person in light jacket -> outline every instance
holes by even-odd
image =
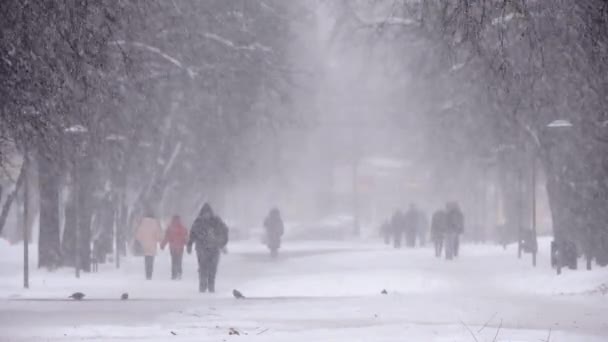
[[[141,220],[136,231],[136,239],[139,244],[145,261],[145,271],[146,279],[150,280],[152,276],[154,264],[154,258],[157,253],[157,248],[163,238],[162,229],[159,221],[149,209]]]

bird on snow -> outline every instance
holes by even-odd
[[[74,300],[82,300],[85,296],[86,295],[80,292],[76,292],[67,298],[70,298]]]
[[[233,291],[233,296],[237,299],[244,299],[245,297],[241,292],[235,289]]]
[[[121,296],[121,300],[128,300],[129,296],[128,293],[123,293]]]
[[[381,293],[381,294],[386,295],[388,294],[387,290],[385,289],[383,289]]]

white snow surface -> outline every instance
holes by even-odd
[[[22,289],[21,246],[10,246],[0,240],[0,341],[350,341],[512,341],[591,342],[608,340],[608,297],[594,291],[608,280],[608,269],[568,271],[557,277],[547,263],[548,241],[542,240],[538,268],[532,268],[528,255],[518,261],[514,246],[506,250],[496,246],[464,245],[461,257],[453,262],[433,258],[431,249],[397,250],[372,242],[286,242],[277,261],[270,260],[264,247],[254,241],[231,244],[229,253],[221,260],[217,294],[201,294],[197,292],[196,262],[194,256],[185,256],[184,277],[181,281],[169,281],[169,257],[166,251],[157,257],[153,281],[144,280],[142,258],[128,257],[118,271],[111,265],[101,265],[99,273],[85,274],[79,279],[74,278],[73,270],[63,269],[51,273],[36,269],[34,254],[31,263],[31,289]],[[86,294],[84,301],[71,301],[66,298],[76,290]],[[237,301],[230,295],[234,287],[249,298]],[[117,300],[123,292],[128,292],[131,299],[126,301]],[[241,335],[228,335],[232,328]],[[389,295],[379,294],[385,288]]]

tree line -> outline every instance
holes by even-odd
[[[268,0],[166,1],[162,0],[106,1],[69,0],[65,1],[32,1],[8,0],[0,3],[0,74],[0,162],[7,170],[23,164],[21,171],[7,174],[28,174],[33,196],[29,204],[33,216],[39,213],[39,267],[51,269],[78,264],[80,269],[90,271],[92,249],[100,249],[102,254],[111,253],[115,241],[118,249],[124,250],[129,239],[131,222],[146,205],[164,212],[197,206],[205,199],[215,199],[242,173],[261,167],[251,155],[240,151],[264,146],[260,136],[271,135],[276,128],[270,123],[290,120],[284,113],[291,103],[286,85],[290,82],[290,66],[287,52],[293,35],[290,25],[295,9],[282,1]],[[20,175],[1,195],[7,212],[23,187]],[[6,216],[3,209],[2,226],[6,226]],[[19,162],[28,157],[28,163]]]
[[[532,214],[527,200],[534,191],[529,181],[534,173],[542,175],[546,183],[555,238],[558,244],[575,244],[580,254],[603,265],[608,265],[608,215],[605,209],[608,197],[607,167],[608,107],[608,0],[573,1],[562,0],[547,2],[520,0],[432,0],[412,1],[390,0],[373,2],[336,0],[330,3],[337,16],[335,36],[381,51],[390,51],[400,73],[392,73],[398,78],[407,73],[415,80],[400,89],[403,93],[416,94],[410,102],[401,104],[405,110],[415,106],[424,117],[426,128],[436,140],[427,152],[435,157],[433,169],[437,179],[454,179],[454,173],[465,172],[471,188],[485,173],[493,173],[491,181],[500,189],[508,228],[514,232],[523,225],[529,226]]]

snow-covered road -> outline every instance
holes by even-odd
[[[76,281],[69,269],[50,274],[35,270],[30,291],[20,290],[19,250],[13,247],[0,250],[0,341],[239,341],[544,341],[608,341],[608,297],[591,292],[608,280],[608,270],[567,272],[558,278],[548,266],[545,240],[537,269],[532,268],[528,259],[516,260],[513,249],[505,251],[495,246],[464,246],[463,255],[455,262],[434,259],[431,249],[395,250],[372,243],[357,242],[339,243],[287,243],[279,261],[270,261],[262,247],[254,243],[231,244],[229,255],[223,257],[218,281],[219,293],[214,295],[197,293],[195,257],[186,258],[184,279],[178,282],[170,281],[168,254],[158,256],[154,281],[144,281],[142,259],[128,259],[124,267],[117,271],[108,266],[95,274],[88,274]],[[64,300],[73,291],[82,291],[88,296],[80,303]],[[249,298],[241,301],[231,298],[232,288],[240,289]],[[126,301],[117,300],[122,292],[129,292],[131,299]],[[241,335],[228,335],[232,328]],[[390,294],[380,295],[384,288]]]

